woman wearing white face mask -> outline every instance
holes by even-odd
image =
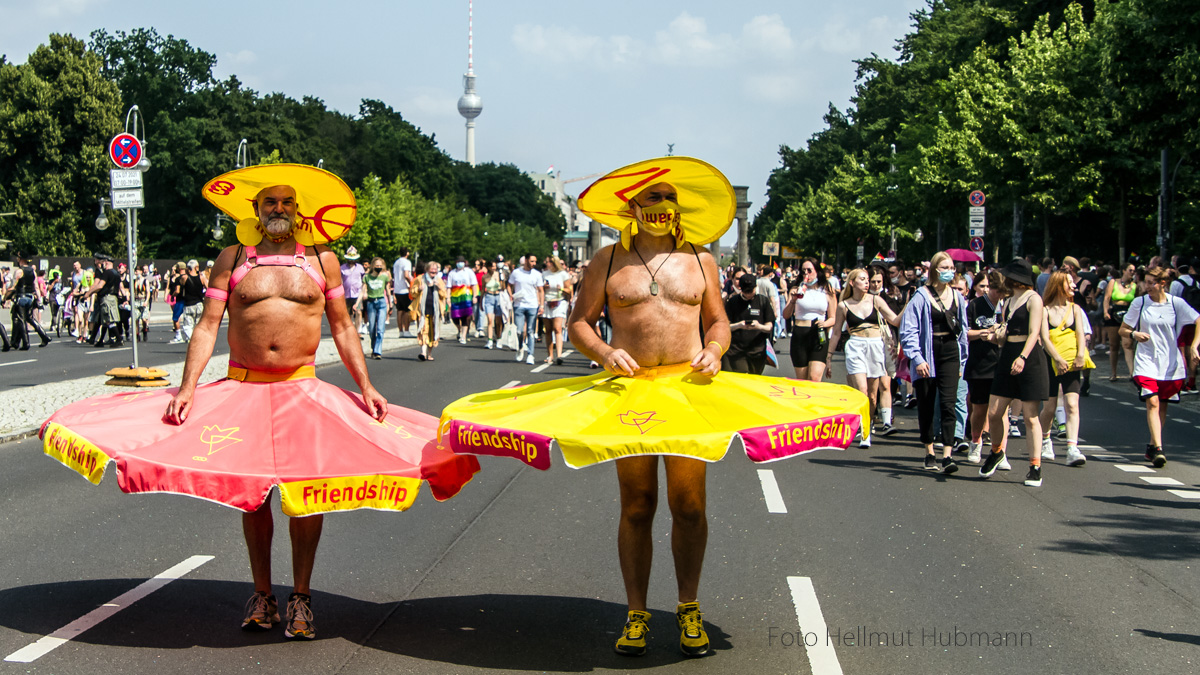
[[[925,448],[925,469],[950,473],[957,471],[957,466],[951,457],[955,430],[955,406],[957,399],[959,379],[967,356],[966,304],[961,295],[950,286],[956,274],[954,264],[948,253],[938,252],[932,257],[930,282],[916,291],[902,315],[900,337],[904,353],[910,358],[910,371],[917,397],[921,442]],[[944,449],[940,463],[934,455],[933,446],[936,434],[933,424],[935,398],[940,394],[941,417],[940,439]]]
[[[789,301],[783,312],[784,318],[793,320],[793,332],[790,344],[790,354],[797,379],[821,382],[826,371],[829,348],[828,330],[834,325],[837,299],[822,270],[814,259],[803,259],[801,270],[801,282],[791,289]]]

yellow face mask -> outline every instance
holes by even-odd
[[[653,206],[641,208],[640,228],[653,235],[660,236],[673,233],[680,225],[682,220],[681,211],[678,205],[672,202],[665,201]]]

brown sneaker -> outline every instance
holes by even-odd
[[[308,594],[292,593],[289,597],[287,608],[287,624],[284,634],[287,639],[301,639],[310,640],[315,639],[315,626],[311,609],[311,598]]]
[[[274,625],[280,622],[277,601],[274,595],[263,592],[257,592],[246,602],[246,614],[241,626],[244,631],[263,631],[271,629]]]

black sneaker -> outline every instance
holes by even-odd
[[[917,400],[915,395],[908,395],[903,405],[904,408],[909,409],[915,408],[917,405]]]
[[[990,432],[984,431],[981,435],[981,441],[980,441],[982,445],[990,445],[991,439]]]
[[[951,474],[957,471],[958,467],[951,457],[943,457],[940,463],[941,471],[944,474]]]
[[[889,423],[885,423],[876,429],[875,435],[883,436],[887,436],[895,432],[895,429],[893,425]]]
[[[962,439],[956,439],[954,452],[958,454],[968,454],[970,448],[970,444],[966,440]]]
[[[1165,455],[1160,447],[1148,446],[1145,457],[1155,468],[1162,468],[1166,463],[1166,459]]]
[[[931,471],[935,471],[939,469],[935,456],[932,454],[926,454],[924,461],[924,469]]]
[[[1025,478],[1024,483],[1025,486],[1034,487],[1042,487],[1042,482],[1041,467],[1037,466],[1031,465]]]
[[[988,456],[979,470],[979,475],[985,479],[990,478],[995,472],[1000,464],[1005,458],[1005,453],[992,451]]]

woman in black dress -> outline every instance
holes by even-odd
[[[1030,460],[1030,467],[1024,482],[1026,486],[1040,487],[1042,483],[1040,445],[1042,436],[1039,415],[1042,404],[1049,396],[1049,373],[1045,355],[1039,344],[1044,311],[1041,299],[1035,291],[1031,267],[1028,261],[1018,257],[1001,270],[1009,296],[1001,307],[1001,323],[1006,329],[1006,339],[1001,343],[989,399],[989,424],[992,431],[992,451],[980,469],[980,477],[989,478],[1006,458],[1005,445],[1008,434],[999,432],[1005,428],[1005,412],[1014,400],[1020,400],[1026,422],[1026,439]]]

